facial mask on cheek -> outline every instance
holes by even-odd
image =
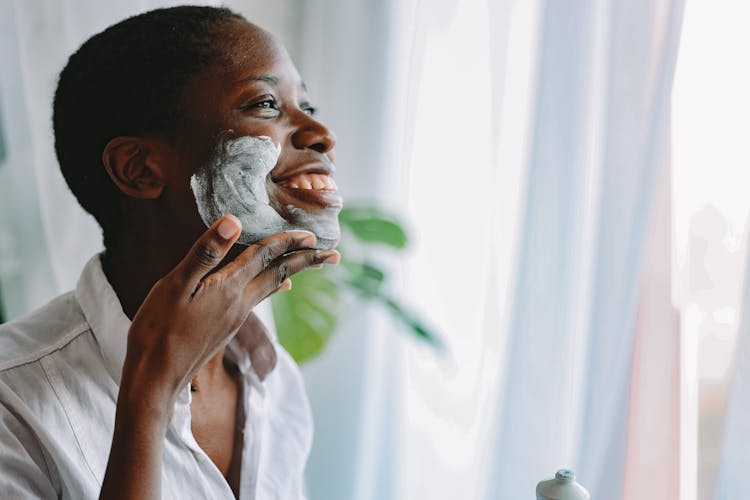
[[[242,224],[242,232],[237,242],[249,245],[269,236],[293,228],[271,207],[266,187],[266,178],[277,162],[280,152],[280,146],[275,145],[268,136],[252,137],[245,136],[222,144],[222,150],[215,159],[191,177],[191,186],[196,200],[199,213],[205,224],[209,226],[224,214],[232,214],[238,217]]]
[[[208,227],[224,214],[233,214],[240,219],[243,229],[237,242],[249,245],[279,232],[294,229],[304,229],[314,232],[318,238],[317,247],[323,249],[333,248],[338,241],[339,233],[337,214],[340,206],[327,209],[315,215],[293,205],[284,205],[287,218],[283,217],[270,203],[266,184],[268,175],[277,163],[281,148],[273,143],[269,137],[257,137],[247,136],[224,142],[220,146],[220,150],[210,162],[191,177],[191,184],[200,216]]]

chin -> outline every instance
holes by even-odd
[[[254,244],[261,240],[284,231],[303,230],[312,232],[317,238],[315,249],[326,250],[335,248],[340,238],[340,229],[338,221],[338,210],[324,214],[307,212],[295,207],[289,206],[285,215],[289,218],[275,220],[273,224],[268,224],[267,219],[259,218],[257,211],[243,210],[232,212],[241,221],[243,229],[237,243],[247,246]]]
[[[308,230],[315,234],[317,239],[316,248],[323,250],[333,249],[338,244],[340,237],[340,228],[338,218],[341,206],[331,207],[321,210],[307,210],[289,205],[284,215],[287,220],[290,227],[294,229]]]

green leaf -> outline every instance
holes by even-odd
[[[342,226],[349,229],[354,236],[362,242],[371,243],[381,243],[397,249],[402,249],[407,245],[408,237],[395,216],[371,207],[346,207],[339,213],[339,221]]]
[[[379,285],[375,287],[360,274],[353,277],[344,278],[344,284],[352,288],[368,299],[376,301],[384,305],[395,318],[404,324],[418,337],[422,340],[432,345],[439,350],[443,350],[443,343],[439,336],[429,328],[415,315],[409,311],[394,298],[382,292]]]
[[[343,279],[344,283],[349,285],[368,295],[373,295],[378,293],[386,275],[379,269],[368,263],[363,263],[355,262],[342,258],[340,266],[344,274]]]
[[[441,351],[443,348],[443,343],[439,336],[428,328],[422,321],[400,304],[394,298],[380,294],[377,298],[392,312],[394,316],[405,324],[420,338]]]
[[[340,288],[332,282],[325,268],[318,270],[308,270],[292,277],[293,286],[291,290],[274,294],[271,299],[273,315],[278,335],[279,341],[299,364],[319,354],[323,349],[336,328],[341,309]]]

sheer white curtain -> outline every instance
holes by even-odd
[[[404,289],[446,336],[447,356],[438,358],[419,346],[408,346],[404,362],[402,498],[531,498],[535,483],[562,467],[573,468],[595,498],[623,498],[627,456],[629,480],[638,481],[649,475],[637,461],[648,457],[643,436],[652,437],[656,456],[669,459],[667,486],[647,492],[630,485],[628,498],[677,498],[676,435],[649,432],[678,424],[674,313],[669,304],[669,285],[659,287],[667,323],[645,322],[649,335],[661,335],[664,340],[653,344],[672,355],[668,364],[640,355],[637,366],[655,375],[667,374],[665,386],[674,397],[655,400],[652,393],[632,392],[632,379],[643,387],[648,382],[632,376],[639,294],[644,277],[643,257],[656,184],[668,163],[668,118],[670,91],[683,6],[681,1],[491,2],[476,0],[417,3],[415,37],[406,113],[413,127],[407,146],[406,208],[420,237],[405,270]],[[643,414],[660,415],[663,408],[672,419],[650,426]]]

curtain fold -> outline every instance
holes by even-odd
[[[656,499],[675,500],[688,497],[680,494],[680,436],[682,425],[680,415],[680,375],[681,365],[679,316],[671,300],[672,278],[672,211],[670,155],[665,151],[649,224],[639,281],[638,302],[631,371],[628,393],[627,457],[625,461],[624,500]]]
[[[583,360],[580,313],[586,306],[591,251],[585,246],[591,242],[592,216],[597,209],[588,186],[596,182],[595,159],[591,158],[591,137],[597,117],[594,111],[598,76],[595,72],[595,27],[598,21],[595,2],[582,1],[563,4],[556,2],[540,2],[540,39],[537,58],[536,100],[527,171],[527,190],[518,264],[518,277],[514,293],[505,360],[504,391],[489,486],[488,498],[520,498],[533,492],[537,482],[565,466],[577,469],[572,459],[580,394],[580,366]],[[585,475],[579,480],[587,485]]]
[[[683,2],[578,2],[566,3],[546,2],[539,62],[538,106],[529,173],[529,189],[515,306],[507,357],[506,390],[497,449],[496,474],[490,482],[495,497],[516,498],[532,490],[535,482],[564,466],[574,469],[595,498],[622,498],[625,467],[629,384],[634,338],[636,303],[644,244],[654,189],[668,140],[665,131]]]
[[[581,437],[580,459],[583,473],[589,474],[597,482],[592,485],[592,495],[615,499],[623,490],[623,477],[628,385],[630,380],[631,355],[633,351],[639,275],[653,199],[669,146],[668,130],[671,92],[684,7],[682,0],[659,2],[641,1],[628,3],[612,2],[610,42],[604,151],[602,162],[603,178],[600,213],[599,246],[589,330],[589,347],[583,428],[587,430]],[[610,477],[611,470],[618,471],[619,484]]]
[[[3,0],[0,6],[5,14],[0,19],[0,110],[3,130],[4,154],[0,164],[0,285],[2,289],[3,311],[7,320],[29,311],[30,306],[40,305],[56,294],[48,289],[54,284],[46,239],[44,235],[37,182],[38,175],[34,161],[30,117],[27,109],[29,101],[26,95],[24,67],[27,63],[22,52],[22,28],[16,24],[17,10],[16,2]]]

